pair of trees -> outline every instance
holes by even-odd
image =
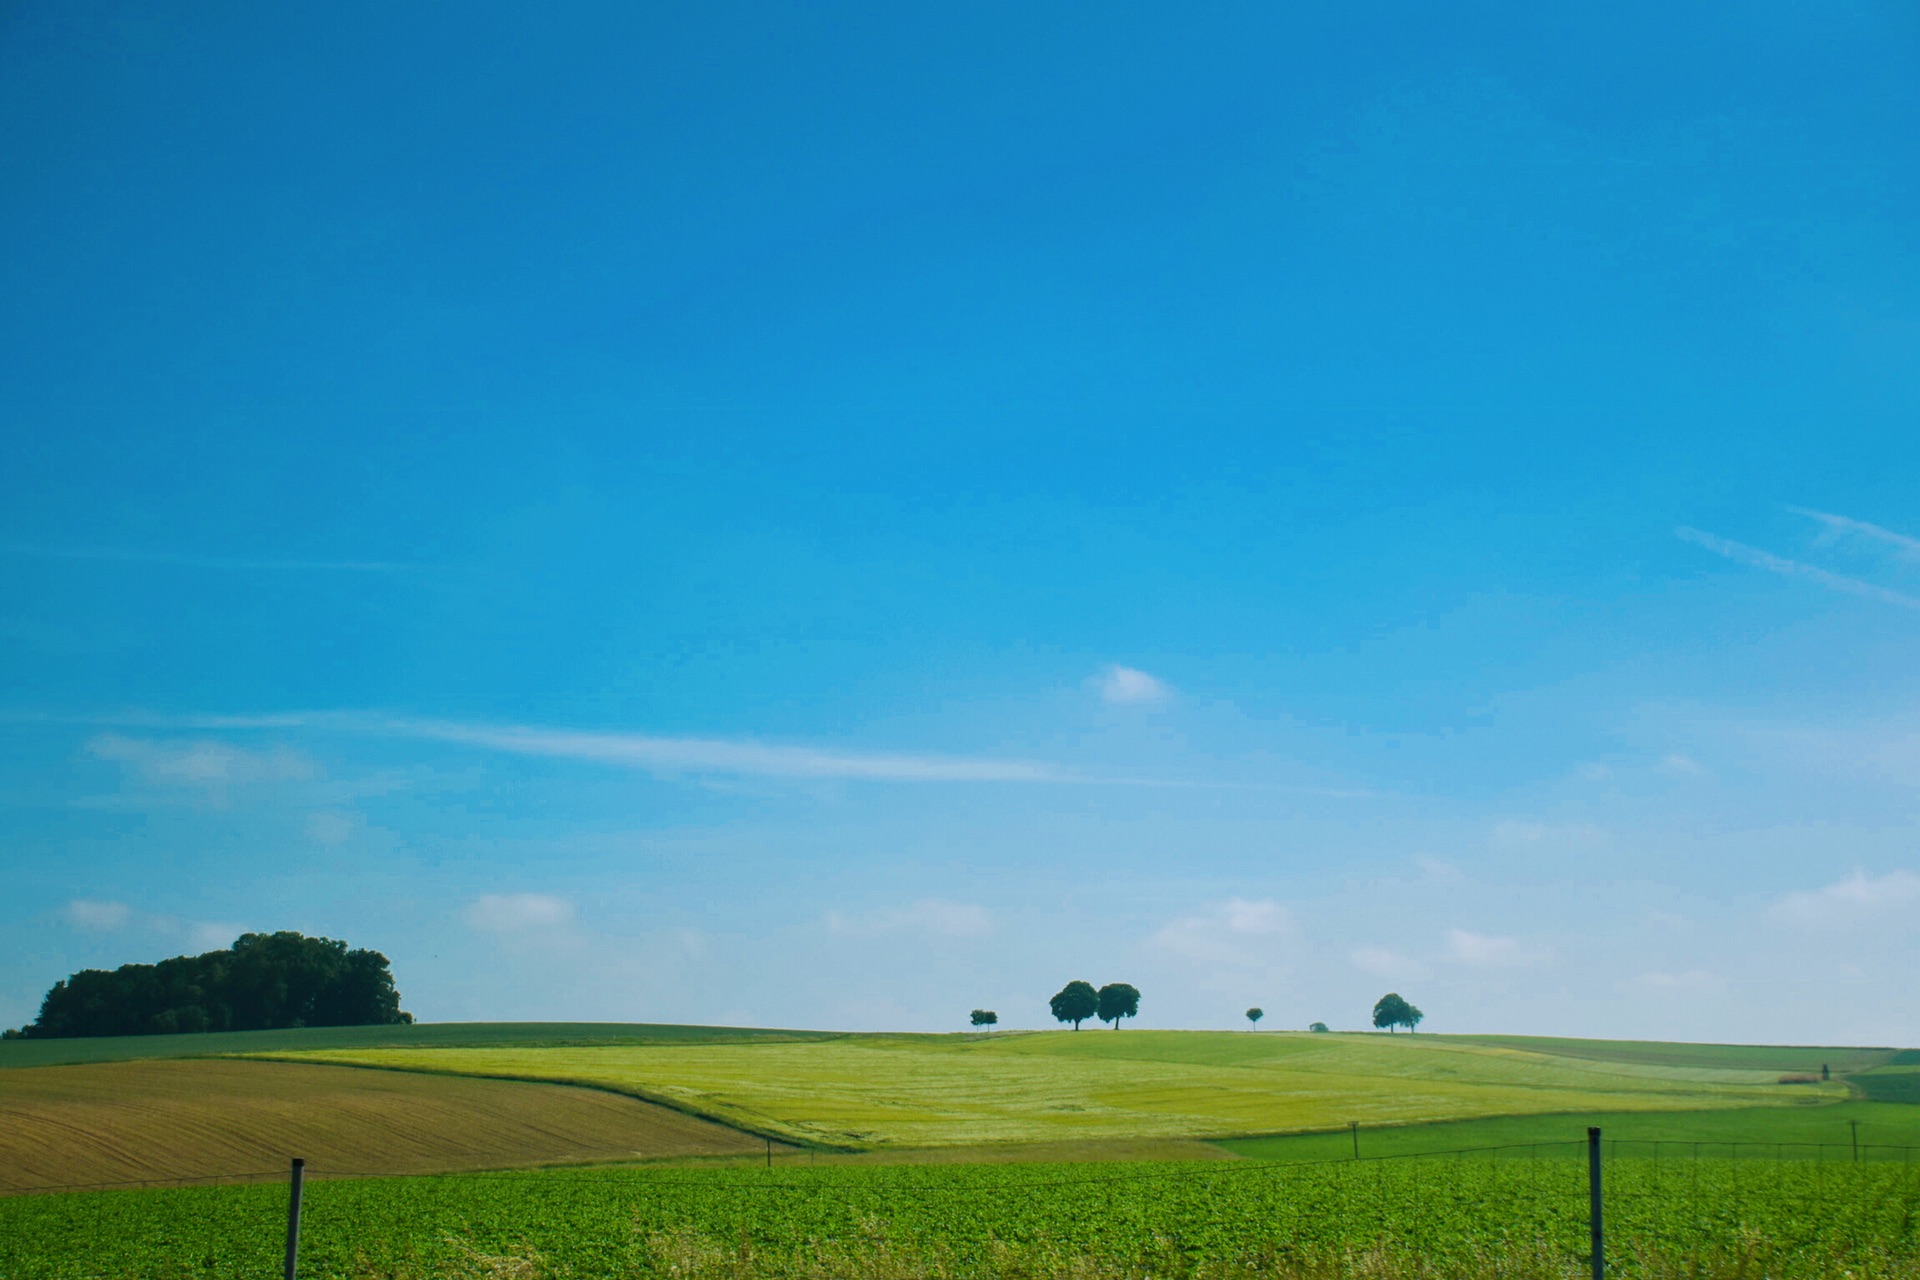
[[[1096,990],[1090,983],[1077,980],[1069,983],[1050,999],[1050,1010],[1059,1022],[1071,1022],[1077,1032],[1082,1021],[1096,1016],[1102,1021],[1110,1022],[1117,1031],[1122,1018],[1137,1016],[1141,992],[1129,984],[1121,983],[1108,984]]]
[[[974,1027],[991,1026],[997,1024],[998,1019],[996,1011],[977,1008],[972,1010],[970,1015],[971,1023]]]
[[[1373,1010],[1373,1025],[1377,1028],[1386,1028],[1391,1034],[1398,1026],[1405,1026],[1411,1034],[1424,1016],[1421,1010],[1412,1005],[1397,993],[1390,992],[1377,1001]]]
[[[229,948],[147,964],[130,964],[113,971],[84,970],[58,982],[45,996],[37,1020],[16,1034],[35,1039],[350,1025],[406,1023],[413,1019],[400,1009],[388,958],[376,951],[349,948],[346,942],[287,932],[242,934]]]

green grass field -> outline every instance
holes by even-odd
[[[1846,1083],[1781,1083],[1825,1061],[1863,1069],[1885,1062],[1893,1051],[1680,1046],[1629,1045],[1610,1059],[1597,1042],[1536,1042],[1429,1036],[1092,1030],[988,1035],[866,1035],[744,1042],[723,1040],[551,1046],[325,1048],[297,1053],[297,1059],[414,1071],[578,1083],[630,1093],[804,1145],[859,1149],[927,1148],[1105,1139],[1220,1138],[1373,1125],[1401,1125],[1518,1115],[1796,1109],[1848,1099]]]
[[[1583,1158],[1528,1161],[1413,1159],[1291,1165],[1242,1161],[1185,1164],[575,1170],[315,1183],[307,1192],[300,1274],[350,1280],[614,1280],[1146,1280],[1565,1280],[1585,1274],[1587,1188]],[[1894,1163],[1628,1160],[1607,1164],[1608,1273],[1623,1280],[1915,1280],[1920,1277],[1920,1167]],[[246,1186],[0,1199],[0,1274],[15,1280],[236,1280],[279,1274],[286,1201],[282,1186]]]

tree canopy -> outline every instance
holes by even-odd
[[[1316,1021],[1310,1024],[1309,1031],[1315,1033],[1327,1033],[1329,1030],[1327,1023]]]
[[[1245,1015],[1250,1022],[1256,1026],[1259,1021],[1264,1017],[1264,1010],[1258,1006],[1247,1009]]]
[[[1388,993],[1377,1001],[1373,1010],[1373,1025],[1377,1028],[1386,1028],[1391,1033],[1396,1027],[1405,1026],[1411,1033],[1424,1016],[1422,1012],[1396,993]]]
[[[129,964],[112,971],[84,970],[56,983],[46,994],[36,1021],[21,1030],[28,1039],[408,1023],[413,1017],[401,1010],[387,956],[368,949],[350,949],[345,942],[284,931],[242,934],[229,948],[147,964]]]
[[[1073,1023],[1073,1027],[1077,1032],[1081,1022],[1095,1015],[1100,1003],[1098,994],[1089,982],[1077,980],[1069,983],[1050,999],[1050,1008],[1057,1021]]]
[[[1103,1021],[1112,1023],[1114,1029],[1118,1029],[1122,1018],[1137,1016],[1140,998],[1139,990],[1129,984],[1115,983],[1103,986],[1096,994],[1098,1017]]]
[[[998,1020],[996,1011],[977,1008],[971,1011],[971,1025],[978,1027],[996,1025]]]

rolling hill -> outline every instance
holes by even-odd
[[[299,1053],[297,1060],[487,1077],[581,1083],[628,1093],[805,1145],[845,1149],[913,1148],[1125,1138],[1212,1138],[1345,1127],[1349,1121],[1397,1125],[1498,1116],[1582,1112],[1697,1111],[1834,1104],[1851,1096],[1843,1081],[1782,1083],[1835,1060],[1859,1071],[1884,1062],[1893,1051],[1781,1049],[1632,1045],[1610,1058],[1593,1042],[1487,1042],[1455,1037],[1129,1030],[928,1036],[864,1035],[751,1043],[722,1041],[606,1045],[327,1049]]]

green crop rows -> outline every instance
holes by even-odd
[[[1586,1235],[1585,1169],[1577,1158],[1432,1158],[1302,1166],[1252,1163],[583,1170],[309,1183],[302,1275],[317,1277],[538,1276],[1280,1275],[1564,1275],[1581,1267]],[[1616,1275],[1920,1276],[1920,1165],[1621,1159],[1608,1166],[1610,1240]],[[284,1230],[285,1190],[261,1185],[20,1197],[0,1201],[0,1274],[15,1280],[91,1277],[259,1277],[277,1274]]]

